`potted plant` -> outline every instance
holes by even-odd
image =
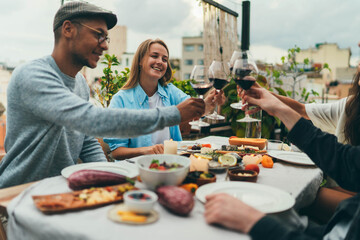
[[[100,86],[94,87],[95,97],[100,103],[104,108],[108,107],[112,98],[120,89],[124,85],[128,78],[130,72],[129,68],[125,68],[125,70],[120,72],[120,73],[116,70],[113,71],[112,66],[116,66],[120,64],[116,56],[114,55],[105,54],[105,57],[101,63],[107,65],[103,70],[104,75],[98,80]],[[103,150],[108,161],[113,161],[110,155],[109,157],[110,151],[109,146],[104,142],[102,138],[98,138],[99,143],[100,143]]]

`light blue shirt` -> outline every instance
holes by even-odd
[[[113,96],[109,108],[116,108],[139,109],[149,109],[149,105],[148,96],[139,84],[135,87],[130,89],[121,90]],[[104,138],[104,140],[109,146],[111,151],[112,151],[120,147],[136,148],[141,147],[152,146],[152,134],[148,134],[133,138],[126,138],[122,139],[116,138]],[[190,97],[172,84],[168,84],[167,86],[162,86],[158,83],[158,89],[157,91],[160,96],[162,102],[165,107],[175,105],[177,105],[185,100]],[[181,141],[182,139],[180,130],[178,125],[169,128],[171,140],[172,139],[175,141]]]

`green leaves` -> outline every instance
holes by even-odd
[[[280,87],[274,87],[274,88],[278,93],[279,95],[283,96],[287,96],[287,93],[284,91],[286,90],[284,90]]]
[[[129,68],[127,68],[119,74],[118,70],[112,71],[112,66],[116,66],[120,64],[116,56],[114,55],[110,56],[109,54],[105,54],[105,59],[100,63],[107,65],[103,70],[103,75],[99,81],[100,85],[100,89],[95,89],[95,93],[96,93],[99,100],[103,107],[108,107],[112,98],[115,93],[117,93],[127,80],[130,72]]]
[[[193,89],[191,86],[190,81],[191,81],[190,79],[186,80],[179,81],[175,79],[173,79],[172,82],[174,85],[185,93],[193,97],[196,97],[197,95],[197,94]]]

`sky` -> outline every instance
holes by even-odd
[[[359,61],[360,49],[357,45],[360,41],[360,0],[251,0],[250,41],[250,49],[255,59],[263,60],[271,63],[280,61],[281,56],[286,55],[286,50],[295,46],[302,48],[314,47],[316,43],[337,43],[340,48],[350,48],[352,54],[351,63],[354,67]],[[118,24],[127,26],[127,52],[135,52],[139,44],[144,40],[150,38],[159,38],[165,41],[169,47],[170,57],[181,58],[181,37],[186,36],[198,36],[203,29],[202,14],[202,8],[199,0],[87,0],[92,3],[112,11],[118,16]],[[1,25],[0,38],[0,61],[12,65],[51,54],[53,47],[53,38],[52,25],[54,16],[61,3],[61,0],[0,0],[0,21]],[[238,24],[238,32],[241,33],[241,0],[219,0],[218,2],[239,13]]]

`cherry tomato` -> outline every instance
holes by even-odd
[[[156,168],[156,169],[160,166],[156,163],[152,163],[149,167],[151,169],[152,168]]]
[[[206,147],[211,148],[211,144],[202,144],[202,147]]]
[[[165,166],[159,166],[157,169],[161,171],[165,171],[166,170]]]

